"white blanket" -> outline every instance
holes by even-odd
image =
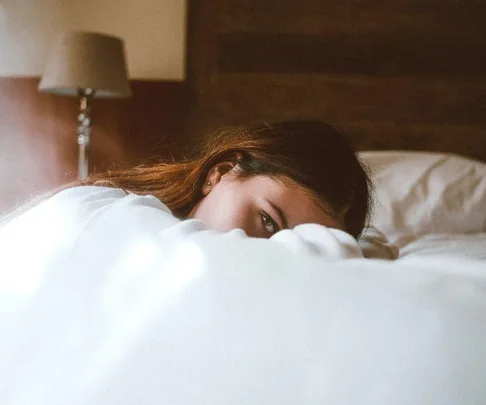
[[[5,405],[34,405],[271,404],[449,405],[486,403],[486,262],[453,255],[414,255],[394,261],[363,259],[358,244],[347,234],[315,225],[303,225],[292,231],[282,231],[269,240],[247,238],[240,230],[224,234],[206,230],[200,221],[177,221],[160,202],[151,197],[124,196],[123,191],[91,187],[65,191],[0,229],[0,404]]]

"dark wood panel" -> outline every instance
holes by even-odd
[[[218,106],[220,113],[228,119],[232,117],[253,118],[260,113],[266,116],[313,115],[326,115],[342,120],[352,116],[356,119],[372,121],[395,121],[398,125],[405,122],[419,124],[486,125],[486,81],[441,79],[398,77],[372,77],[356,75],[237,74],[219,74],[217,88],[209,104]],[[256,99],[255,95],[260,93],[261,97]]]
[[[479,84],[475,81],[409,78],[383,78],[343,75],[327,75],[219,74],[217,89],[201,113],[207,117],[204,124],[210,129],[226,125],[262,120],[277,120],[293,118],[317,118],[331,123],[350,133],[357,147],[364,149],[409,149],[436,150],[460,153],[486,160],[486,82]],[[217,117],[213,115],[216,107],[218,113]]]
[[[425,36],[415,34],[407,36],[403,35],[329,35],[325,36],[307,35],[254,33],[250,34],[229,34],[220,36],[218,68],[222,72],[312,73],[357,73],[380,76],[410,75],[433,76],[450,76],[454,77],[469,76],[486,77],[486,52],[484,52],[484,38],[470,38],[456,35],[446,36],[429,35]]]
[[[190,3],[190,10],[196,8],[199,12],[189,14],[202,30],[194,30],[189,38],[189,49],[194,58],[206,66],[193,71],[198,83],[191,91],[203,95],[194,106],[191,123],[205,129],[257,120],[274,120],[294,118],[318,118],[336,125],[349,133],[357,147],[364,149],[415,149],[453,152],[486,159],[486,54],[484,50],[486,2],[473,0],[378,0],[374,1],[350,0],[211,0],[207,8],[205,0],[195,0]],[[205,43],[198,38],[207,36],[212,40]]]
[[[232,14],[240,16],[241,19],[248,19],[256,15],[260,15],[266,12],[269,19],[277,19],[284,15],[316,14],[323,13],[327,11],[339,10],[351,13],[358,13],[364,10],[393,10],[399,12],[408,12],[423,13],[432,12],[435,14],[439,12],[444,16],[448,16],[451,20],[458,16],[468,15],[484,9],[484,2],[481,0],[373,0],[373,2],[364,0],[328,0],[324,1],[320,0],[221,0],[222,7],[221,11],[225,14]],[[481,16],[476,16],[477,20],[481,21]]]
[[[451,125],[439,124],[435,125],[404,123],[398,123],[394,121],[347,121],[338,126],[349,136],[358,150],[417,150],[453,153],[486,161],[486,130],[484,126],[472,125]]]
[[[332,1],[310,0],[305,1],[273,0],[254,1],[242,0],[224,0],[218,29],[222,33],[253,32],[311,34],[363,33],[368,34],[376,33],[419,32],[424,34],[442,32],[448,33],[455,32],[461,35],[465,32],[481,31],[485,32],[483,21],[486,14],[486,5],[485,1],[467,0],[458,1],[454,0],[437,1],[433,0],[396,0],[374,1],[338,0]]]
[[[200,134],[201,123],[205,118],[201,112],[201,108],[206,107],[208,98],[210,98],[216,83],[218,74],[217,62],[218,48],[218,35],[217,28],[220,23],[220,12],[222,5],[221,0],[211,0],[199,1],[198,0],[189,2],[188,13],[187,50],[186,54],[187,64],[187,76],[188,100],[188,114],[187,133]]]
[[[76,99],[37,92],[38,78],[0,78],[0,210],[7,208],[30,197],[75,179],[77,172],[77,146],[76,123],[78,105]],[[155,155],[162,157],[179,157],[187,147],[189,140],[185,137],[186,109],[186,84],[174,82],[132,81],[134,97],[128,101],[95,99],[92,108],[93,123],[91,170],[100,170],[111,166],[124,167],[134,165]]]
[[[94,132],[93,141],[93,165],[99,170],[109,164],[115,164],[121,166],[129,166],[153,159],[177,159],[184,155],[191,142],[187,135],[186,129],[187,117],[187,91],[186,84],[182,82],[144,81],[132,81],[133,98],[126,101],[104,99],[94,100],[93,109]],[[120,152],[114,157],[114,152],[118,148]]]

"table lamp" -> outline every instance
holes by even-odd
[[[88,172],[89,148],[91,129],[90,107],[93,98],[123,98],[132,96],[128,78],[123,40],[119,38],[102,34],[86,32],[66,32],[59,37],[48,60],[46,68],[39,85],[39,91],[66,96],[80,97],[80,105],[77,131],[79,149],[78,176],[81,180],[87,178]]]

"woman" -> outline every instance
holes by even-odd
[[[341,133],[331,126],[318,121],[300,121],[296,120],[223,129],[213,134],[194,158],[181,162],[165,163],[91,175],[88,179],[69,185],[55,198],[63,200],[63,209],[69,207],[71,217],[78,215],[78,211],[90,210],[91,203],[75,207],[80,197],[90,201],[108,197],[106,193],[101,193],[102,189],[113,190],[110,195],[115,200],[128,195],[153,196],[163,209],[168,208],[177,219],[194,219],[202,221],[208,228],[224,232],[234,229],[241,229],[250,237],[269,238],[281,230],[294,228],[298,225],[313,223],[343,231],[358,239],[367,221],[370,208],[370,181],[364,168],[357,158],[355,153]],[[19,214],[15,213],[2,220],[4,224]],[[74,228],[83,228],[82,220]],[[99,187],[82,187],[78,186],[103,186]]]
[[[365,170],[343,135],[330,125],[317,121],[301,121],[297,120],[224,129],[215,133],[193,159],[178,163],[167,163],[93,175],[77,185],[96,185],[120,188],[130,193],[155,196],[169,208],[176,217],[201,219],[209,228],[224,231],[239,228],[244,230],[248,236],[267,238],[281,230],[305,223],[314,223],[343,230],[358,239],[366,223],[370,208],[370,181]]]

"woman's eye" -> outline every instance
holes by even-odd
[[[278,228],[275,221],[266,213],[262,212],[264,213],[261,213],[262,223],[267,232],[273,234],[277,232]]]

